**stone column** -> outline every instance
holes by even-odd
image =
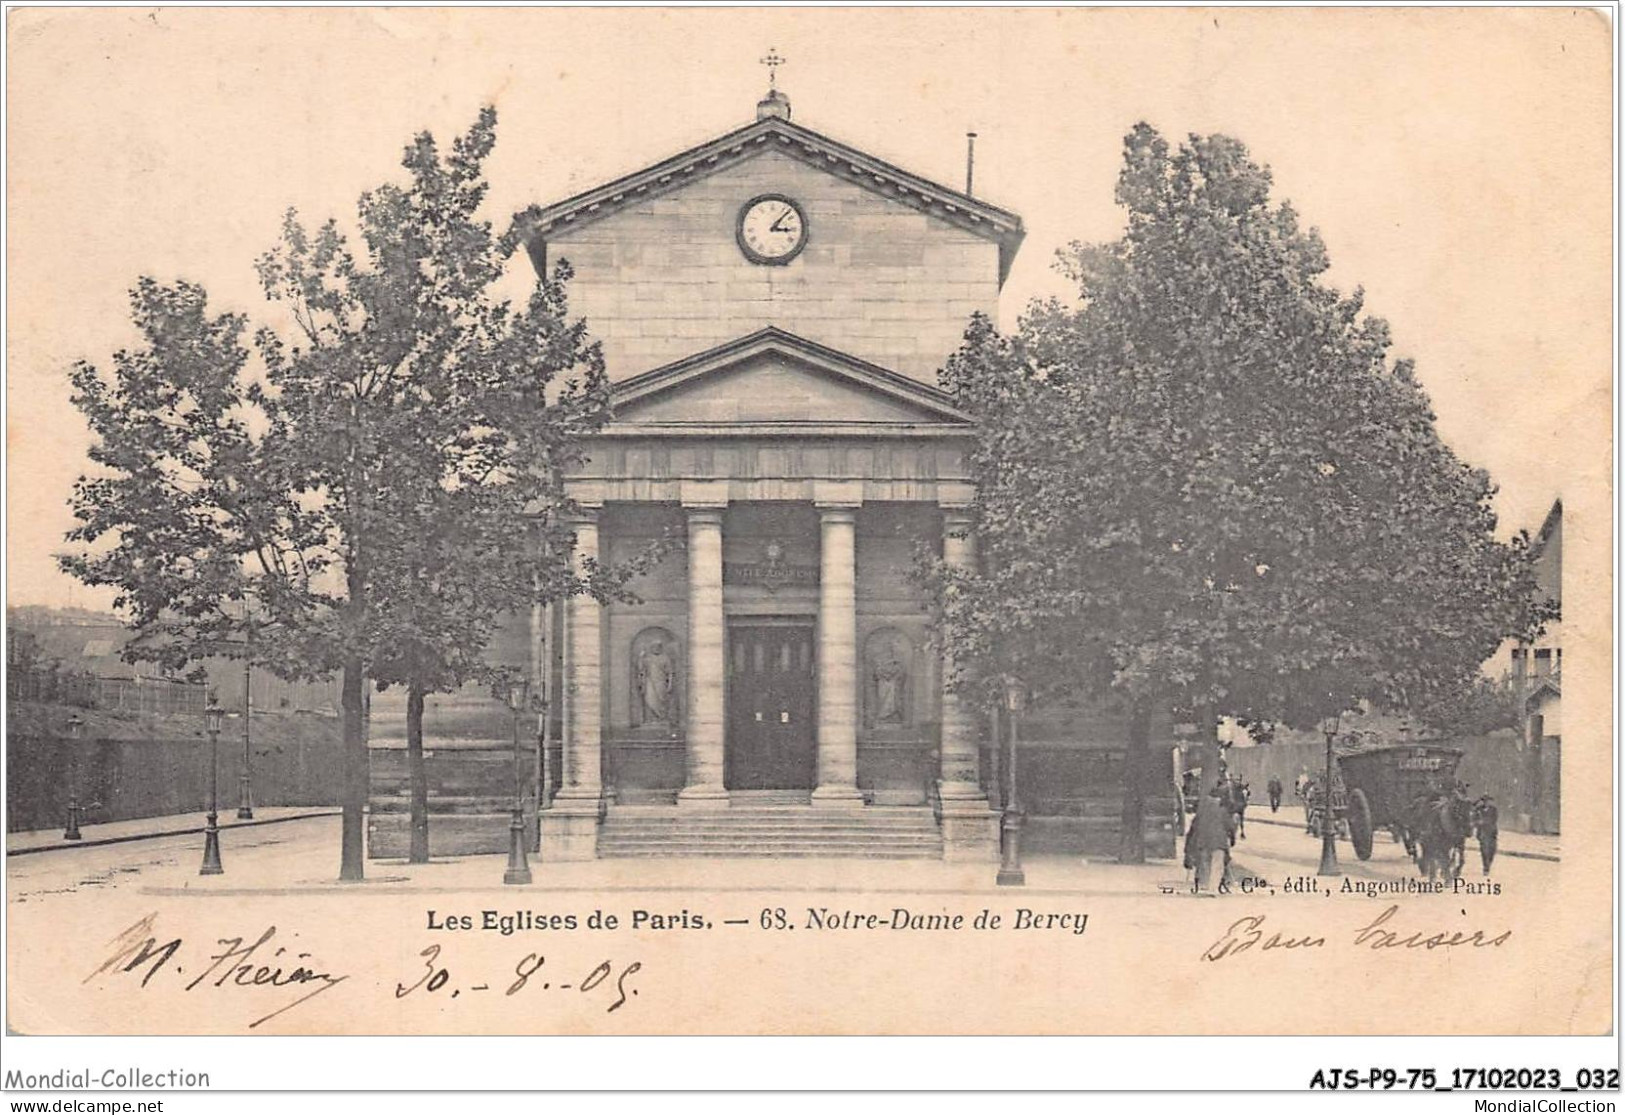
[[[724,784],[725,740],[725,669],[722,549],[722,519],[728,501],[726,481],[684,483],[681,495],[687,521],[688,598],[688,650],[685,737],[686,744],[685,785],[677,797],[680,805],[726,805],[729,796]]]
[[[986,799],[979,780],[979,748],[982,734],[980,719],[950,686],[954,665],[951,648],[943,648],[940,725],[939,796],[943,799]],[[944,517],[943,556],[945,565],[956,570],[975,569],[974,541],[970,534],[971,518],[965,510],[945,509]]]
[[[994,861],[999,853],[997,817],[990,808],[979,780],[979,747],[982,735],[982,720],[949,685],[954,667],[951,648],[944,648],[940,700],[940,750],[938,793],[945,859],[960,861]],[[944,506],[943,560],[950,568],[968,570],[975,569],[975,551],[970,516],[965,506]]]
[[[590,596],[576,595],[564,602],[563,727],[561,785],[549,808],[541,812],[542,860],[583,860],[595,858],[597,829],[602,810],[602,606]],[[573,524],[575,535],[574,561],[579,569],[599,557],[598,505],[578,501],[579,513]]]
[[[863,799],[856,785],[857,751],[856,562],[855,518],[863,497],[859,481],[815,485],[814,502],[820,513],[820,587],[818,627],[817,785],[811,796],[814,805],[861,806]]]

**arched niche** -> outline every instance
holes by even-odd
[[[862,680],[864,723],[870,729],[901,729],[914,725],[914,692],[919,672],[916,647],[907,635],[895,627],[881,627],[870,633],[865,640],[862,661]]]
[[[682,723],[683,669],[681,645],[672,632],[663,627],[651,626],[638,632],[630,646],[629,724],[634,728],[679,729]]]

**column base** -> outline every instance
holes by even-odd
[[[810,795],[811,805],[828,808],[863,808],[865,804],[864,796],[855,786],[839,785],[826,785],[814,789]]]
[[[540,831],[540,858],[545,862],[560,862],[592,860],[597,858],[597,836],[603,805],[601,798],[594,796],[568,797],[561,795],[554,798],[551,807],[539,813]]]
[[[730,803],[730,794],[723,785],[697,785],[684,787],[678,794],[676,800],[679,807],[708,807],[725,806]]]
[[[944,860],[951,862],[996,862],[1000,859],[999,815],[992,810],[985,798],[980,799],[945,797],[940,802],[940,815]]]

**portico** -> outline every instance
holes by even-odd
[[[773,802],[832,811],[899,805],[943,810],[946,855],[991,856],[995,828],[979,776],[980,726],[947,686],[948,671],[932,643],[925,601],[909,578],[920,546],[958,562],[973,560],[966,523],[968,425],[940,391],[771,329],[616,388],[616,418],[569,489],[582,517],[575,530],[578,562],[616,560],[658,543],[672,552],[633,588],[637,603],[572,599],[563,615],[563,782],[541,821],[543,858],[583,858],[597,853],[590,834],[602,806],[667,804],[694,811]]]

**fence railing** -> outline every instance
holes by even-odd
[[[209,702],[205,685],[160,678],[104,678],[93,675],[47,667],[11,665],[6,669],[6,691],[8,700],[48,702],[73,706],[159,715],[193,713],[200,714]]]

